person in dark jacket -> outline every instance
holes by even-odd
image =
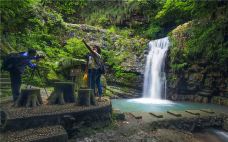
[[[34,64],[30,61],[32,60],[36,60],[41,57],[36,56],[36,50],[32,49],[30,49],[26,52],[22,52],[18,53],[19,55],[18,59],[17,59],[13,62],[13,66],[11,70],[9,70],[11,82],[11,86],[13,97],[13,101],[16,101],[18,97],[20,94],[21,81],[21,77],[25,70],[25,67],[28,66],[33,69],[37,68],[36,67],[36,64]]]

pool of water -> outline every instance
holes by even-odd
[[[205,104],[186,102],[176,102],[165,100],[154,100],[147,98],[138,98],[136,99],[113,99],[112,102],[112,106],[114,109],[118,109],[122,111],[123,112],[165,112],[168,110],[182,111],[192,109],[192,110],[197,109],[211,109],[221,111],[226,111],[224,112],[228,113],[228,107],[224,106],[217,105],[213,104]]]

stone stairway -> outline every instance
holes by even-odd
[[[211,96],[213,92],[212,90],[204,88],[205,89],[201,89],[197,94],[201,96]]]
[[[11,86],[10,77],[8,72],[1,72],[0,75],[0,98],[11,96]]]

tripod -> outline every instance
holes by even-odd
[[[39,69],[37,67],[33,69],[29,79],[29,81],[33,79],[35,74],[36,72],[38,76],[42,82],[44,82],[41,77],[41,75]],[[47,96],[48,96],[47,90],[46,90],[45,86],[43,87]],[[27,86],[28,88],[28,84],[27,82]],[[31,89],[31,84],[30,87]]]

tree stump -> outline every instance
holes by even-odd
[[[67,102],[72,103],[70,102],[75,102],[74,87],[74,83],[70,82],[55,82],[54,85],[55,83],[55,88],[53,93],[52,93],[48,99],[50,105],[51,104],[65,104]]]
[[[48,99],[48,104],[62,104],[60,105],[65,104],[64,97],[63,96],[63,92],[57,88],[56,87],[54,91],[53,91]]]
[[[81,88],[80,90],[79,88],[78,95],[78,104],[82,106],[83,105],[89,106],[90,105],[96,105],[96,101],[93,91],[93,89],[89,89]]]
[[[27,89],[23,89],[22,88],[21,93],[16,101],[14,105],[16,107],[24,106],[29,107],[35,107],[41,105],[43,103],[40,92],[40,89],[33,88],[29,88]]]

